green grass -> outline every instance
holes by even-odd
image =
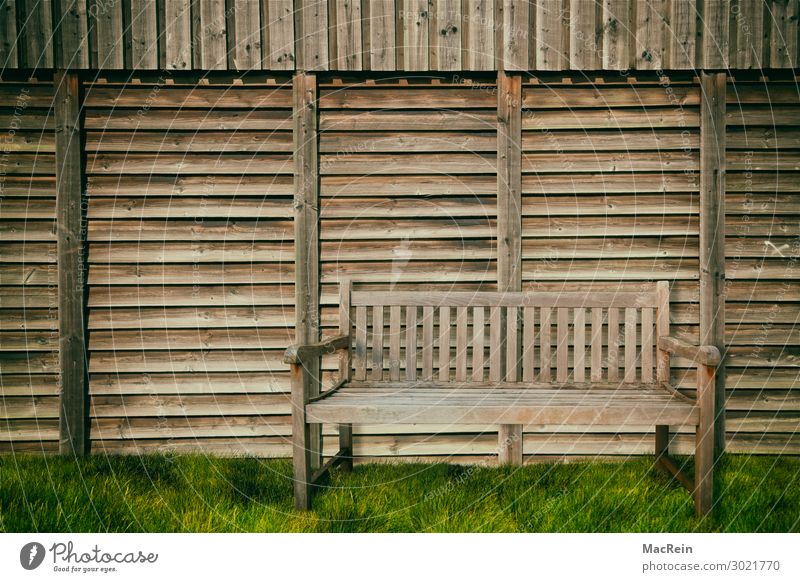
[[[651,468],[652,459],[643,458],[622,463],[541,464],[519,468],[443,465],[362,465],[349,475],[335,470],[328,484],[315,498],[314,511],[306,514],[292,510],[291,462],[285,460],[227,459],[196,456],[92,457],[81,461],[27,456],[0,456],[0,531],[95,532],[552,532],[637,532],[684,531],[777,532],[800,531],[800,459],[788,457],[752,457],[727,455],[717,470],[717,507],[713,519],[696,520],[688,493]]]

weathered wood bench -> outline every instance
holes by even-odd
[[[352,423],[415,423],[492,424],[500,426],[500,462],[522,462],[522,425],[571,425],[604,426],[613,431],[625,426],[655,426],[656,465],[693,492],[697,514],[708,514],[712,506],[712,489],[715,371],[721,355],[715,346],[694,346],[669,336],[669,286],[661,281],[645,292],[600,293],[583,291],[562,293],[428,292],[358,292],[346,281],[341,286],[339,336],[311,345],[292,346],[284,358],[292,367],[293,438],[296,507],[310,508],[312,487],[334,465],[352,468]],[[690,479],[668,455],[669,427],[696,426],[695,477]],[[697,396],[693,400],[670,386],[670,354],[692,360],[697,366]],[[320,357],[340,350],[338,383],[322,394],[317,394]],[[339,424],[340,452],[322,466],[320,423]]]

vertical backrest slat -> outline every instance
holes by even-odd
[[[670,335],[669,304],[669,284],[666,282],[657,282],[656,287],[657,303],[658,305],[656,313],[656,343],[658,337]],[[657,349],[656,378],[659,383],[670,383],[670,360],[669,355],[666,351]]]
[[[446,382],[450,380],[450,371],[451,367],[450,360],[451,331],[450,316],[450,306],[441,306],[439,309],[439,365],[438,376],[440,381]]]
[[[422,349],[422,379],[425,381],[432,381],[433,377],[434,334],[434,309],[431,305],[423,307],[422,340],[423,344]]]
[[[611,307],[608,311],[608,335],[607,344],[608,354],[607,373],[609,382],[617,382],[619,379],[619,308]]]
[[[601,382],[603,378],[603,369],[602,365],[603,353],[603,340],[602,336],[603,324],[603,309],[595,306],[592,310],[591,337],[591,369],[590,378],[592,382]]]
[[[543,307],[540,311],[540,382],[551,382],[551,308],[547,307]]]
[[[456,380],[459,382],[465,382],[467,379],[467,366],[468,326],[468,308],[459,306],[457,309],[457,342],[456,347],[457,351],[456,356]]]
[[[484,378],[484,307],[480,306],[475,306],[473,310],[472,362],[472,382],[482,382]]]
[[[415,306],[406,306],[406,349],[405,353],[406,367],[405,376],[407,381],[415,381],[417,377],[417,312],[418,308]]]
[[[389,367],[389,379],[393,381],[400,381],[400,360],[401,338],[401,324],[402,308],[398,305],[392,305],[390,309]]]
[[[356,309],[356,338],[354,354],[354,376],[356,380],[366,380],[367,335],[367,306],[358,306]]]
[[[625,308],[625,369],[624,382],[631,383],[636,381],[637,371],[637,308]]]
[[[517,382],[519,377],[518,316],[518,307],[508,307],[506,314],[506,367],[505,380],[511,382]]]
[[[351,286],[349,278],[340,281],[339,320],[339,335],[350,335],[352,326],[350,316],[350,296]],[[352,340],[346,350],[341,350],[339,358],[339,376],[340,380],[349,380],[351,375],[351,358]]]
[[[522,348],[523,368],[523,382],[534,382],[535,372],[535,364],[534,360],[535,354],[535,329],[534,325],[535,319],[534,315],[535,311],[535,307],[524,307],[523,314],[523,344]]]
[[[374,381],[380,381],[383,376],[383,344],[384,340],[383,327],[383,306],[373,306],[372,345],[372,365],[370,379]]]
[[[645,307],[641,311],[641,380],[645,383],[653,383],[653,336],[654,330],[653,323],[653,309]]]
[[[557,382],[566,382],[568,377],[568,353],[569,343],[568,339],[569,317],[569,308],[557,308],[557,344],[556,348],[557,368],[556,374]]]
[[[490,382],[500,382],[503,376],[502,369],[503,351],[504,343],[502,333],[502,307],[493,305],[490,309],[490,330],[489,353],[489,378]]]
[[[575,382],[585,382],[585,308],[574,308],[574,337],[573,376]]]

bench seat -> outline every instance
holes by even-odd
[[[620,426],[625,425],[697,425],[700,411],[695,403],[666,389],[646,384],[607,385],[591,384],[499,384],[491,386],[456,386],[451,383],[420,383],[413,386],[401,383],[379,382],[351,382],[307,405],[306,409],[310,422],[337,423],[427,423],[555,425],[559,424]]]

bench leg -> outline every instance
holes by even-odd
[[[502,465],[510,465],[521,466],[523,461],[523,436],[522,425],[500,425],[498,433],[498,462]]]
[[[306,413],[305,409],[306,399],[304,372],[301,365],[291,365],[292,396],[292,439],[293,461],[294,492],[295,508],[299,510],[309,510],[311,506],[312,484],[311,427],[306,421]]]
[[[705,516],[710,515],[713,505],[713,477],[715,432],[714,428],[715,404],[714,393],[715,377],[714,368],[703,365],[698,365],[698,402],[700,409],[699,423],[696,430],[695,471],[695,511],[698,516]]]
[[[353,465],[353,439],[352,424],[339,424],[339,448],[343,456],[341,463],[342,469],[347,472],[352,471]]]
[[[655,428],[655,455],[657,463],[662,457],[669,455],[669,426],[665,425],[657,425]]]

